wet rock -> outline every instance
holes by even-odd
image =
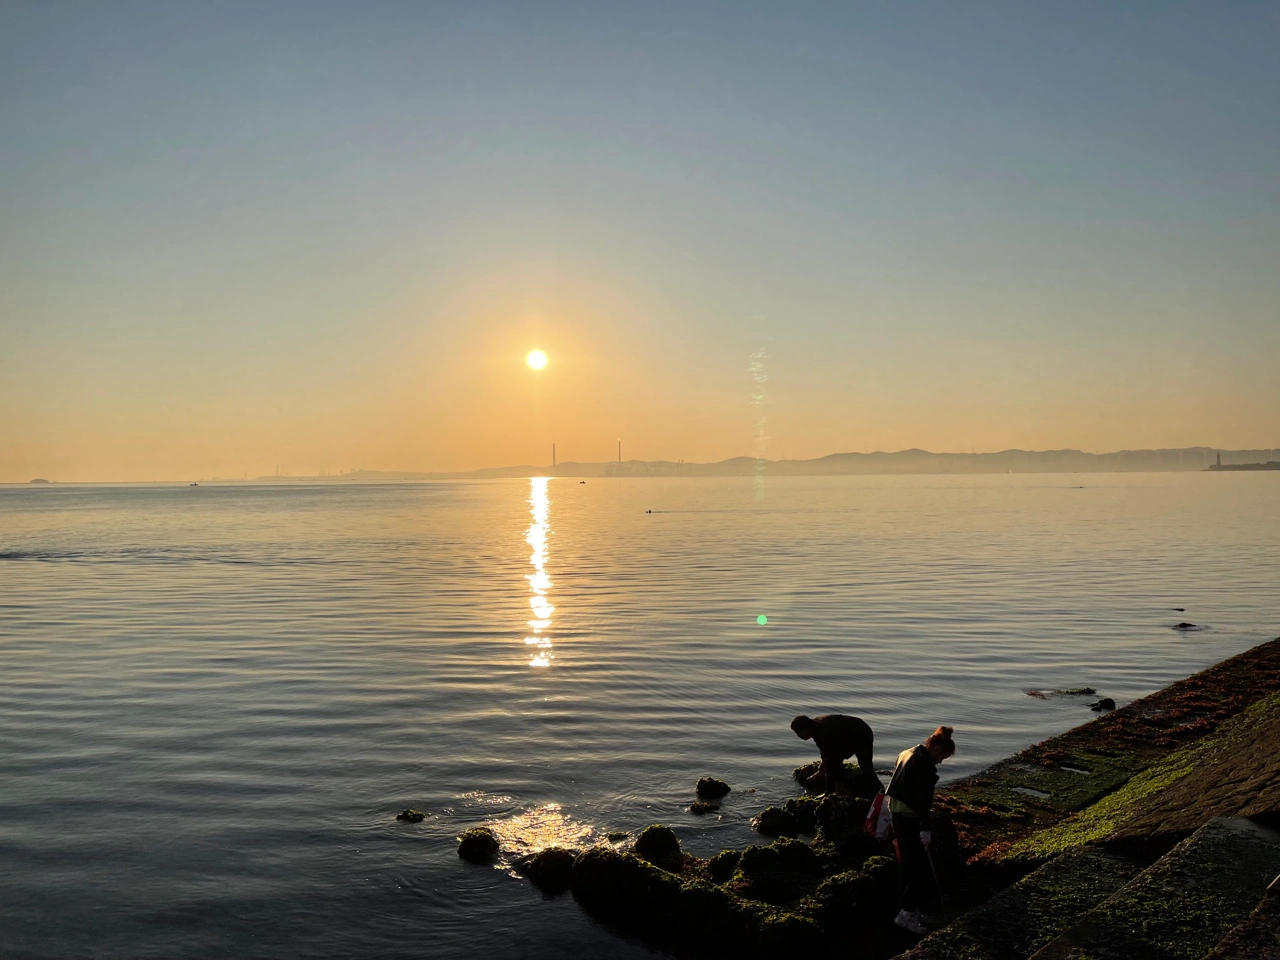
[[[689,811],[694,814],[701,815],[719,810],[719,805],[714,803],[703,801],[695,801],[689,806]]]
[[[808,845],[792,839],[782,838],[767,846],[754,845],[742,851],[733,878],[726,886],[729,890],[748,899],[779,905],[797,902],[816,885],[822,873],[822,861],[818,854]]]
[[[1111,698],[1103,698],[1095,703],[1090,705],[1090,709],[1096,712],[1107,711],[1111,711],[1116,709],[1115,701]]]
[[[1182,630],[1198,629],[1198,625],[1190,622],[1183,621],[1175,625],[1173,629]]]
[[[731,792],[731,788],[725,781],[711,777],[702,777],[697,781],[696,790],[698,797],[706,799],[719,799]]]
[[[818,797],[805,795],[801,797],[788,799],[784,805],[784,810],[793,817],[802,831],[811,832],[816,828],[816,813],[821,801]]]
[[[742,852],[734,850],[725,850],[710,859],[708,863],[708,872],[713,882],[717,884],[723,884],[729,881],[737,870]]]
[[[634,844],[633,851],[636,856],[666,870],[678,871],[682,865],[683,859],[678,839],[669,826],[656,824],[645,828]]]
[[[396,816],[396,820],[404,822],[415,823],[421,823],[425,818],[425,814],[421,811],[412,808],[408,808]]]
[[[783,808],[771,806],[766,808],[751,820],[751,827],[758,832],[767,836],[782,837],[797,837],[800,831],[800,825],[795,816]]]
[[[794,956],[818,951],[822,946],[823,934],[821,927],[811,918],[791,912],[779,912],[765,918],[760,925],[760,936],[764,950],[768,952],[776,952],[783,956]]]
[[[532,855],[522,866],[523,872],[534,885],[544,892],[550,894],[559,894],[569,889],[572,866],[581,851],[574,848],[552,846]]]
[[[742,952],[747,946],[754,931],[754,917],[751,911],[727,892],[712,884],[701,880],[688,882],[680,890],[680,904],[685,936],[690,943],[708,956],[729,956]]]
[[[642,930],[648,935],[659,939],[671,933],[674,922],[680,917],[681,882],[679,878],[632,854],[621,853],[608,847],[593,847],[574,859],[570,875],[570,888],[575,898],[587,911],[629,930]]]
[[[1075,696],[1096,695],[1096,691],[1093,687],[1081,687],[1065,689],[1059,689],[1052,692],[1058,695]]]
[[[837,931],[851,930],[886,919],[891,916],[897,905],[897,872],[895,863],[890,857],[874,856],[866,861],[860,869],[842,872],[824,879],[806,901],[807,910],[824,928]]]
[[[607,834],[606,839],[612,843],[622,842],[630,838],[630,834],[624,831],[615,831]]]
[[[492,859],[497,853],[500,847],[499,840],[492,829],[483,826],[466,830],[458,838],[458,853],[461,858],[474,863],[483,863]]]
[[[872,797],[883,789],[883,785],[874,771],[862,771],[856,763],[844,762],[842,774],[842,787],[855,796]],[[821,788],[822,784],[810,784],[818,769],[821,761],[814,761],[793,769],[793,778],[805,787],[806,791],[815,791]]]

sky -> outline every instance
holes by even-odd
[[[556,3],[75,3],[11,1],[0,6],[0,481],[169,479],[353,470],[457,470],[528,462],[611,460],[621,438],[626,458],[710,461],[740,455],[799,458],[845,451],[1280,446],[1280,6],[1267,3]],[[523,359],[535,347],[550,358],[536,373]]]

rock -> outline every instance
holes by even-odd
[[[754,830],[767,836],[782,837],[796,837],[800,831],[800,825],[796,818],[793,814],[782,808],[771,806],[766,808],[751,820],[751,825]]]
[[[896,906],[898,882],[896,864],[890,857],[874,856],[866,861],[860,869],[843,872],[824,879],[806,901],[809,912],[825,928],[835,930],[853,930],[877,923],[893,913]]]
[[[492,829],[483,826],[469,829],[463,832],[458,838],[458,853],[460,857],[474,863],[483,863],[492,859],[498,852],[500,845],[496,835]]]
[[[574,859],[570,875],[570,888],[575,898],[588,911],[629,930],[642,930],[649,936],[661,939],[669,937],[680,916],[681,883],[679,878],[635,856],[601,846],[589,849]]]
[[[689,812],[700,815],[715,811],[719,809],[719,805],[714,803],[703,801],[695,801],[689,806]]]
[[[425,814],[421,811],[412,808],[408,808],[396,816],[396,820],[405,822],[416,823],[422,822],[425,818]]]
[[[1182,630],[1198,629],[1198,626],[1193,623],[1184,621],[1175,625],[1173,629]]]
[[[634,844],[633,852],[638,857],[665,870],[679,871],[683,861],[678,839],[669,826],[656,824],[645,828]]]
[[[1058,695],[1075,696],[1096,695],[1096,691],[1093,687],[1081,687],[1065,689],[1059,689],[1052,692]]]
[[[534,885],[544,892],[550,894],[559,894],[569,889],[572,866],[581,851],[577,849],[557,846],[552,846],[540,851],[529,858],[522,866],[523,872]]]
[[[622,842],[630,838],[630,834],[624,831],[615,831],[607,834],[606,838],[610,843]]]
[[[713,882],[717,884],[724,884],[732,878],[740,862],[741,852],[734,850],[723,850],[708,861],[708,872]]]
[[[863,772],[857,764],[846,761],[843,765],[842,779],[844,786],[855,796],[872,796],[884,788],[874,771]],[[809,783],[818,771],[820,761],[814,761],[794,769],[793,778],[808,790],[816,789]]]
[[[779,912],[765,918],[760,926],[760,937],[765,950],[789,957],[818,952],[822,945],[824,935],[821,928],[812,918],[789,912]]]
[[[821,857],[808,845],[792,839],[782,838],[767,846],[754,845],[742,851],[733,877],[728,886],[731,891],[752,900],[781,905],[793,903],[803,897],[816,883],[822,868]]]
[[[1107,711],[1111,711],[1116,709],[1115,701],[1111,698],[1103,698],[1095,703],[1090,705],[1090,709],[1096,712]]]
[[[752,912],[727,892],[712,884],[701,880],[688,882],[681,888],[680,901],[685,936],[703,955],[726,957],[741,953],[747,949],[750,935],[755,931]]]
[[[696,790],[698,797],[706,799],[718,799],[728,794],[731,790],[730,786],[722,780],[711,777],[702,777],[697,781]]]
[[[788,799],[784,806],[784,811],[793,817],[801,830],[805,832],[811,832],[817,827],[816,814],[821,802],[819,798],[807,795],[801,797]]]

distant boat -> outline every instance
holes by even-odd
[[[200,486],[197,482],[193,482],[189,484],[189,486],[194,487]]]

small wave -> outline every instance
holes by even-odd
[[[108,552],[33,550],[0,550],[0,561],[112,563],[203,564],[268,567],[324,564],[332,562],[321,558],[257,558],[231,555],[223,556],[129,549]]]

